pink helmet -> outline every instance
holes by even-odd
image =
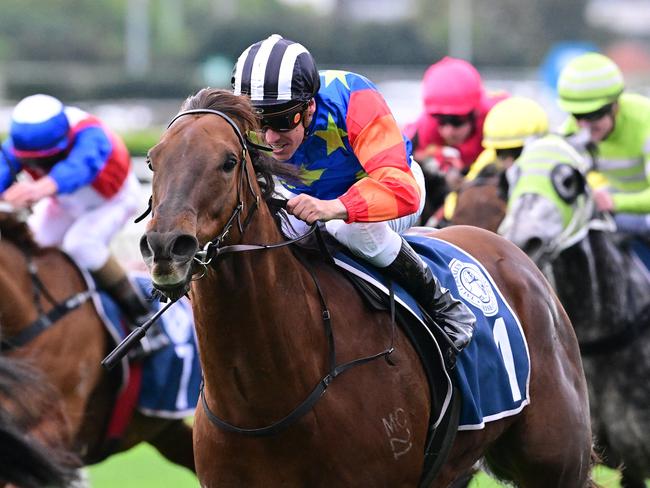
[[[425,110],[430,114],[466,115],[478,107],[481,99],[483,90],[481,77],[475,67],[465,60],[449,57],[445,57],[438,62],[430,66],[424,74],[422,92]]]

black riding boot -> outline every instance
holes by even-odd
[[[447,334],[458,351],[462,350],[471,340],[476,322],[476,318],[472,311],[460,300],[453,297],[449,290],[443,287],[433,273],[406,241],[402,238],[402,246],[396,259],[384,270],[389,277],[397,282],[419,302],[431,317]]]
[[[143,324],[155,311],[151,305],[135,288],[134,284],[130,280],[121,266],[114,258],[110,257],[106,264],[98,270],[92,273],[98,285],[108,293],[115,301],[128,320],[130,329],[134,329]],[[144,357],[156,351],[169,344],[169,339],[158,322],[151,325],[137,347],[128,354],[132,359]]]

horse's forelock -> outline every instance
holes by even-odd
[[[187,98],[181,107],[181,111],[197,109],[206,109],[217,110],[224,113],[230,117],[237,123],[244,134],[259,127],[258,121],[249,98],[244,96],[238,96],[225,89],[203,88],[194,95]],[[259,179],[265,197],[270,196],[274,188],[273,174],[285,180],[294,181],[299,180],[299,173],[295,166],[277,161],[256,149],[250,149],[251,160]]]
[[[216,110],[224,113],[233,119],[239,126],[243,133],[247,132],[254,129],[258,126],[257,118],[253,110],[250,100],[246,97],[234,95],[230,91],[222,89],[207,88],[203,88],[195,94],[187,98],[181,106],[181,111],[197,109],[205,109]]]

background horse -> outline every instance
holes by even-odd
[[[8,483],[25,488],[40,488],[44,486],[63,486],[73,481],[76,477],[76,469],[79,464],[78,459],[65,448],[66,443],[57,427],[58,422],[64,420],[61,402],[57,392],[50,387],[39,372],[26,363],[0,356],[0,485],[4,486]]]
[[[419,486],[430,408],[427,381],[417,353],[402,332],[398,331],[390,361],[376,360],[350,370],[330,384],[330,378],[319,380],[329,370],[328,341],[334,342],[341,363],[384,351],[392,336],[390,315],[367,307],[350,282],[321,259],[298,258],[288,246],[262,250],[247,243],[275,244],[284,240],[269,208],[260,195],[272,185],[271,172],[281,173],[283,166],[258,157],[252,164],[243,135],[257,123],[248,100],[221,90],[204,89],[188,100],[156,146],[150,152],[149,164],[153,170],[152,216],[140,246],[155,286],[172,299],[190,290],[204,376],[203,408],[198,407],[193,431],[197,473],[202,486]],[[564,312],[547,282],[529,259],[513,245],[494,234],[479,229],[458,226],[441,231],[435,235],[467,250],[486,267],[522,322],[530,349],[532,403],[516,415],[486,423],[484,429],[460,432],[433,485],[445,487],[483,456],[497,475],[525,487],[590,487],[591,435],[586,387],[575,336]],[[303,402],[314,384],[330,385],[318,403]],[[329,339],[323,335],[323,301],[331,313],[333,334]],[[272,424],[262,432],[249,430]],[[220,249],[224,243],[236,246]]]
[[[534,143],[518,162],[520,177],[512,187],[508,212],[502,228],[503,234],[523,249],[546,271],[570,317],[578,337],[589,387],[593,427],[597,442],[603,449],[605,462],[612,468],[624,464],[622,485],[626,487],[645,487],[644,479],[650,476],[650,390],[647,379],[650,374],[650,345],[647,329],[650,325],[650,281],[648,272],[622,236],[614,234],[608,221],[594,211],[594,204],[581,171],[581,159],[569,145],[554,135]],[[537,154],[547,155],[541,159]]]
[[[106,372],[99,364],[110,349],[109,335],[92,303],[90,299],[77,308],[68,312],[22,346],[5,353],[28,360],[42,371],[63,398],[66,420],[58,422],[59,436],[68,440],[67,445],[87,464],[98,462],[113,452],[127,449],[143,441],[151,442],[167,459],[193,470],[191,428],[182,420],[147,417],[136,411],[118,446],[106,446],[104,441],[110,416],[116,400],[119,378]],[[55,248],[40,248],[33,239],[27,225],[12,213],[0,212],[0,292],[1,337],[9,342],[66,300],[87,289],[86,282],[78,269],[65,254]]]
[[[506,212],[506,197],[501,186],[501,180],[504,174],[502,170],[497,170],[495,165],[489,165],[473,180],[464,182],[458,192],[454,211],[450,225],[470,225],[496,232]]]

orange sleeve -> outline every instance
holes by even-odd
[[[382,96],[375,90],[369,88],[353,92],[350,98],[347,115],[348,138],[355,154],[367,176],[355,183],[340,199],[348,211],[348,222],[375,222],[389,220],[416,212],[420,203],[420,190],[410,169],[405,141],[394,118]]]

